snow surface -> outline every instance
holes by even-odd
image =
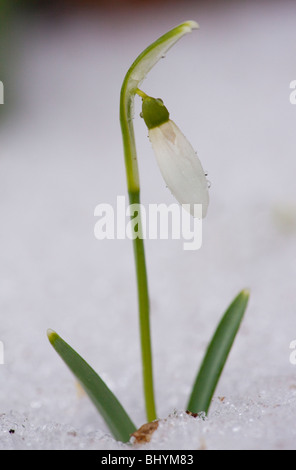
[[[11,79],[4,88],[11,96],[9,119],[0,123],[0,193],[1,227],[0,297],[1,311],[0,338],[4,346],[4,364],[0,365],[0,449],[129,449],[129,445],[116,442],[86,395],[82,395],[71,374],[46,339],[46,328],[53,328],[97,370],[122,403],[138,427],[146,422],[143,400],[133,253],[130,240],[96,240],[94,236],[94,209],[100,202],[115,204],[117,195],[126,195],[125,171],[118,114],[120,86],[127,69],[140,51],[163,32],[188,19],[197,20],[201,29],[183,38],[151,72],[141,88],[147,93],[162,98],[179,126],[196,149],[211,182],[209,211],[203,225],[203,245],[200,251],[183,251],[181,240],[146,240],[146,250],[150,289],[152,334],[157,411],[161,421],[150,442],[138,449],[296,449],[296,366],[290,362],[290,343],[296,339],[296,249],[295,132],[296,106],[289,103],[290,81],[295,80],[296,4],[292,2],[229,2],[207,8],[181,2],[172,8],[137,10],[126,15],[74,15],[63,19],[20,21],[13,37],[15,51],[10,60]],[[218,386],[208,417],[204,420],[187,416],[185,410],[192,383],[208,342],[225,308],[242,288],[250,288],[251,296],[246,315]],[[174,203],[161,178],[141,118],[139,99],[134,113],[143,202]]]

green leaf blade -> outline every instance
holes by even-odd
[[[208,412],[212,398],[225,364],[244,315],[249,299],[249,291],[243,289],[233,301],[224,314],[216,330],[208,347],[194,384],[188,404],[187,409],[193,413]]]
[[[122,406],[114,395],[99,376],[76,351],[71,348],[54,330],[48,330],[47,335],[50,342],[53,347],[79,381],[91,400],[102,416],[109,428],[115,439],[124,442],[128,442],[132,433],[136,431],[136,427],[132,422]]]

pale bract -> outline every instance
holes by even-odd
[[[149,138],[156,157],[159,168],[168,188],[176,199],[187,211],[189,206],[191,215],[195,217],[199,215],[196,210],[196,205],[202,205],[202,218],[206,217],[209,201],[208,183],[206,179],[205,173],[194,149],[178,127],[171,119],[159,125],[148,130]]]

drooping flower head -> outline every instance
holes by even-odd
[[[205,217],[207,212],[209,202],[208,183],[202,166],[193,148],[181,131],[169,117],[169,113],[162,100],[153,98],[141,93],[143,101],[142,106],[142,116],[148,128],[148,134],[161,172],[167,186],[180,204],[187,210],[189,205],[191,214],[195,217]],[[202,205],[202,214],[196,210],[197,205]]]

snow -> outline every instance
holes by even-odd
[[[149,240],[145,243],[149,278],[155,384],[159,425],[150,442],[137,449],[295,449],[296,365],[290,362],[290,343],[296,339],[295,302],[296,255],[295,132],[296,107],[289,100],[291,80],[295,80],[295,3],[271,2],[267,8],[259,2],[221,4],[211,9],[190,2],[154,13],[156,6],[126,15],[74,15],[59,21],[21,20],[13,37],[15,51],[10,62],[11,79],[3,89],[13,97],[6,122],[2,118],[0,134],[1,149],[0,196],[1,223],[0,302],[1,319],[0,338],[4,348],[4,364],[0,364],[0,449],[129,449],[129,445],[116,442],[86,395],[82,394],[70,372],[49,344],[45,330],[53,328],[82,355],[103,378],[139,427],[146,422],[142,388],[134,264],[131,240],[96,240],[94,236],[94,209],[100,202],[115,204],[118,195],[126,195],[125,172],[118,114],[120,88],[125,72],[140,51],[163,32],[188,19],[196,20],[201,28],[182,39],[150,73],[142,87],[146,93],[163,99],[173,119],[196,149],[211,182],[209,212],[203,224],[203,247],[197,251],[183,251],[183,240]],[[250,303],[206,419],[194,418],[185,413],[187,400],[205,348],[224,310],[242,288],[251,289]],[[159,173],[140,113],[140,99],[135,108],[135,126],[143,203],[174,202]]]

